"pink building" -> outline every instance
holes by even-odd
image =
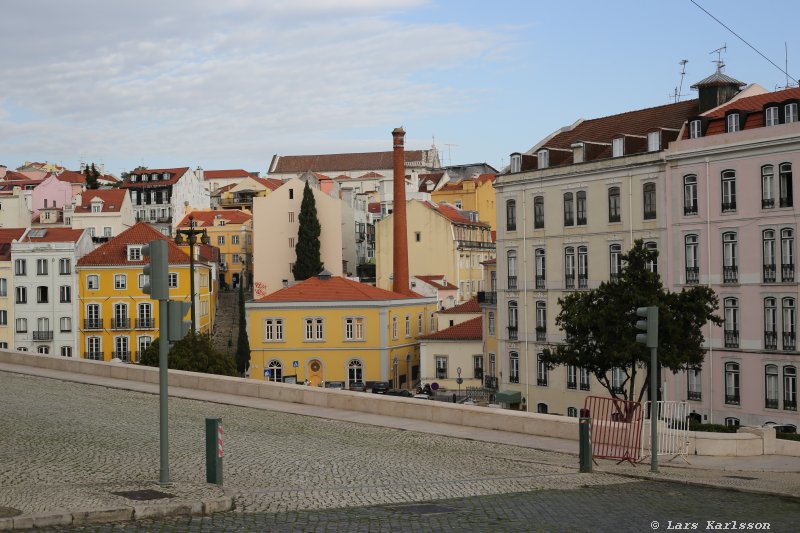
[[[50,175],[33,189],[31,200],[31,209],[34,216],[42,209],[49,208],[62,208],[66,205],[70,205],[73,195],[73,188],[71,184],[60,180],[54,175]]]
[[[701,114],[688,120],[679,137],[667,150],[667,246],[663,253],[669,266],[664,284],[674,291],[696,284],[709,284],[718,296],[723,326],[707,325],[705,331],[707,354],[702,369],[664,375],[666,400],[689,400],[691,409],[703,422],[749,425],[759,425],[770,422],[797,426],[797,373],[800,362],[796,335],[800,277],[796,272],[796,247],[798,207],[794,205],[793,171],[800,167],[800,125],[798,121],[799,87],[770,93],[751,87],[726,104],[716,107],[718,93],[738,89],[742,84],[718,72],[697,85],[700,92]]]

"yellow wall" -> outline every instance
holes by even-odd
[[[431,193],[432,200],[437,203],[446,202],[455,206],[457,202],[461,201],[461,208],[465,210],[477,211],[479,215],[479,220],[490,224],[492,230],[496,230],[496,215],[495,190],[491,181],[486,180],[476,186],[474,180],[463,180],[460,188],[447,188],[437,191]]]
[[[6,321],[5,325],[0,324],[0,342],[6,342],[9,349],[15,349],[14,342],[14,328],[15,326],[13,296],[15,291],[13,280],[13,272],[11,266],[11,261],[0,261],[0,278],[6,279],[6,291],[5,295],[0,295],[0,310],[6,311]]]
[[[232,289],[234,273],[241,280],[243,276],[247,276],[247,269],[252,270],[252,264],[246,263],[252,260],[253,245],[252,236],[252,219],[242,224],[235,224],[228,222],[223,226],[218,225],[219,220],[215,221],[215,226],[204,226],[210,239],[210,244],[219,248],[222,260],[224,260],[227,270],[221,273],[224,280],[228,287]],[[234,262],[234,255],[243,256],[244,261]],[[235,235],[240,239],[238,244],[232,243]],[[224,237],[224,243],[219,244],[219,237]]]

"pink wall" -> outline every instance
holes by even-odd
[[[32,194],[32,203],[31,207],[34,215],[36,215],[40,209],[44,207],[45,200],[47,200],[47,206],[50,207],[54,206],[62,208],[70,203],[72,199],[72,184],[59,181],[55,176],[51,176],[33,189]]]

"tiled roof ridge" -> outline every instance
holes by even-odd
[[[421,339],[430,340],[478,340],[482,339],[482,333],[483,316],[476,317],[454,325],[442,330],[421,337]]]
[[[679,108],[691,103],[698,104],[700,99],[692,99],[690,100],[682,100],[678,102],[669,103],[655,106],[637,109],[590,119],[586,119],[577,126],[585,125],[585,124],[609,119],[622,117],[626,115],[630,115],[654,111],[657,110],[663,110],[672,107]]]
[[[445,310],[441,311],[442,314],[448,314],[471,313],[480,313],[481,309],[476,297],[474,297],[469,300],[453,307]]]

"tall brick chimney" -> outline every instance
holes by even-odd
[[[404,143],[405,131],[400,127],[392,130],[393,142],[393,291],[403,294],[411,295],[409,284],[408,249],[405,186],[405,174]]]

